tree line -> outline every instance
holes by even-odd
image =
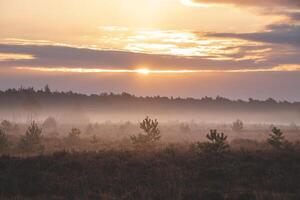
[[[66,92],[52,91],[47,84],[44,89],[36,90],[32,87],[26,88],[21,87],[17,89],[8,89],[0,92],[0,106],[8,105],[17,103],[28,109],[38,108],[40,106],[51,106],[51,104],[65,104],[71,100],[86,106],[98,106],[107,102],[114,103],[124,103],[133,102],[137,107],[145,104],[150,105],[168,105],[172,107],[177,107],[184,106],[185,109],[196,107],[207,108],[216,108],[233,109],[247,110],[254,109],[258,110],[262,109],[266,110],[287,110],[300,111],[300,102],[277,101],[271,98],[265,100],[261,100],[250,98],[247,100],[231,100],[227,98],[219,96],[214,98],[210,97],[196,98],[167,97],[159,96],[150,96],[140,97],[124,92],[120,94],[108,93],[91,94],[89,95],[77,93],[70,91]]]

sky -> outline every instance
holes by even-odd
[[[274,98],[280,100],[300,101],[300,0],[133,0],[4,0],[0,0],[0,90],[19,86],[41,88],[48,83],[53,90],[71,90],[88,94],[106,92],[127,92],[140,96],[150,96],[155,95],[181,97],[223,96],[233,99],[248,99],[249,97],[259,99]]]

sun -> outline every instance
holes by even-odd
[[[150,72],[150,70],[145,68],[141,69],[137,69],[136,72],[140,74],[148,75]]]
[[[207,8],[212,6],[207,4],[201,3],[197,3],[191,0],[181,0],[181,3],[184,5],[194,7],[198,7]]]

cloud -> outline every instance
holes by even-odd
[[[244,6],[257,7],[270,8],[268,9],[277,8],[300,8],[300,1],[298,0],[193,0],[193,1],[198,3],[213,4],[229,4],[237,6]]]
[[[285,16],[289,18],[293,21],[299,21],[300,19],[300,1],[298,0],[190,0],[193,4],[197,4],[198,3],[202,5],[232,5],[238,7],[246,7],[255,8],[259,9],[261,14],[271,14]]]
[[[266,43],[277,44],[283,44],[290,45],[298,47],[300,47],[300,25],[277,24],[276,24],[275,24],[268,26],[265,31],[261,32],[245,33],[210,33],[206,35],[213,37],[231,38],[235,38],[253,41],[257,41]]]
[[[300,12],[292,12],[287,14],[292,20],[296,21],[300,21]]]
[[[0,53],[0,61],[5,61],[18,60],[22,60],[33,59],[35,58],[31,55],[25,54],[18,54],[4,53]]]
[[[300,26],[292,25],[279,24],[269,26],[266,31],[250,33],[208,33],[204,35],[202,32],[200,38],[207,38],[208,44],[202,42],[195,39],[194,43],[198,45],[197,48],[207,50],[207,54],[196,56],[192,54],[189,56],[140,52],[133,52],[129,50],[108,50],[84,47],[74,46],[63,44],[46,42],[38,43],[26,41],[26,43],[18,42],[0,43],[0,55],[25,55],[28,57],[18,57],[18,59],[0,59],[0,67],[4,68],[9,67],[63,68],[110,69],[120,69],[128,70],[146,68],[153,70],[240,70],[271,69],[283,65],[300,65],[300,37]],[[197,39],[197,32],[192,32]],[[218,48],[213,47],[218,46]]]
[[[91,68],[95,68],[99,67],[104,68],[117,68],[134,69],[144,67],[148,67],[152,69],[207,69],[211,70],[216,69],[228,69],[259,68],[263,66],[266,67],[273,67],[266,62],[261,64],[257,63],[256,60],[246,59],[236,61],[232,59],[218,60],[214,59],[214,57],[204,56],[193,56],[187,57],[183,56],[151,54],[109,50],[100,50],[65,46],[45,45],[24,45],[0,44],[0,53],[27,54],[32,55],[35,59],[27,60],[18,60],[0,61],[0,67],[16,67],[20,66],[41,67],[70,67]]]

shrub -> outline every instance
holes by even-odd
[[[77,128],[72,128],[68,134],[68,135],[65,139],[65,140],[67,144],[68,145],[73,148],[75,144],[76,145],[78,144],[80,140],[81,130]]]
[[[21,138],[19,145],[20,149],[25,152],[41,152],[44,150],[44,146],[42,144],[42,129],[33,121],[26,131],[25,135]]]
[[[232,130],[235,132],[239,133],[242,132],[242,131],[244,127],[244,125],[242,121],[238,119],[239,120],[235,120],[237,121],[233,122],[232,126]]]
[[[269,138],[267,140],[268,144],[275,150],[292,150],[294,148],[292,144],[286,140],[284,135],[282,131],[279,129],[275,127],[272,128],[272,132],[273,133],[269,134]]]
[[[13,128],[13,126],[11,122],[7,120],[3,120],[1,123],[1,127],[4,131],[8,132],[12,130]]]
[[[210,132],[211,133],[207,134],[207,139],[210,141],[201,143],[199,142],[198,141],[197,146],[200,151],[199,153],[221,155],[228,150],[229,146],[227,143],[227,136],[224,135],[224,133],[218,133],[217,130],[210,130]]]
[[[90,142],[92,143],[90,144],[98,144],[99,143],[98,139],[96,135],[93,135]]]
[[[160,131],[158,127],[158,123],[157,119],[153,120],[148,117],[147,117],[140,123],[140,127],[144,132],[144,134],[141,133],[137,135],[131,136],[131,140],[133,144],[136,148],[147,148],[152,147],[160,140],[161,136],[161,135]]]
[[[50,117],[49,117],[46,119],[45,120],[43,124],[43,129],[46,129],[52,131],[52,130],[56,130],[57,128],[57,123],[55,119],[56,118]]]
[[[6,152],[9,146],[8,138],[4,130],[0,128],[0,153],[2,153]]]
[[[68,135],[69,138],[74,139],[79,139],[81,133],[80,129],[76,128],[72,128]]]

